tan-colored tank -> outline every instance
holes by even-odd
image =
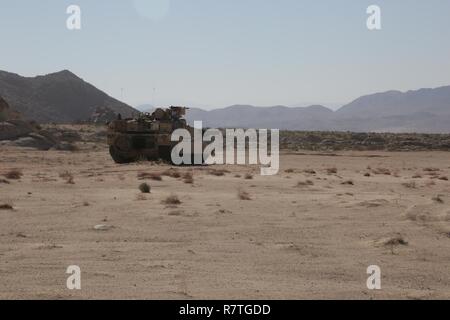
[[[129,163],[144,159],[151,160],[163,160],[171,163],[171,155],[172,149],[178,142],[171,142],[171,136],[174,130],[179,129],[186,129],[193,133],[193,128],[188,126],[184,118],[187,108],[183,107],[171,107],[168,109],[157,108],[152,114],[144,113],[135,119],[118,119],[108,124],[108,143],[111,156],[116,163]]]

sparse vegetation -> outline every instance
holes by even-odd
[[[240,200],[244,200],[246,201],[251,200],[251,198],[248,192],[241,190],[238,191],[238,196]]]
[[[345,185],[354,185],[354,184],[353,180],[347,180],[345,181],[344,181],[340,184]]]
[[[410,181],[408,182],[402,183],[403,186],[407,188],[414,189],[417,187],[416,182],[414,181]]]
[[[0,179],[0,183],[6,184],[10,184],[10,182],[8,180],[4,179]]]
[[[432,200],[438,203],[444,203],[444,200],[443,200],[441,195],[438,195],[434,197],[433,196]]]
[[[147,183],[143,183],[139,185],[139,189],[141,192],[142,193],[149,193],[151,192],[151,188],[149,184]]]
[[[181,174],[178,169],[171,168],[161,173],[162,176],[166,176],[171,177],[177,179],[181,177]]]
[[[296,186],[299,187],[310,186],[314,185],[314,182],[310,180],[305,180],[307,181],[299,181]]]
[[[418,179],[423,177],[419,174],[416,174],[411,177],[414,179]]]
[[[296,171],[294,169],[290,168],[288,169],[287,170],[286,168],[285,173],[293,173]]]
[[[384,243],[385,246],[393,246],[404,245],[408,245],[408,243],[401,235],[397,235],[397,236],[387,239]]]
[[[249,173],[248,172],[245,176],[245,179],[248,180],[252,180],[253,179],[253,175]]]
[[[449,180],[447,176],[442,176],[437,179],[444,181],[448,181]]]
[[[367,172],[363,175],[366,177],[371,177],[371,174],[368,172]]]
[[[13,210],[13,206],[10,204],[4,203],[6,204],[0,204],[0,210]]]
[[[306,169],[302,171],[307,174],[312,174],[312,175],[316,174],[316,171],[312,169]]]
[[[326,168],[326,171],[328,175],[335,174],[337,174],[338,171],[336,167],[329,167],[331,168]]]
[[[423,169],[423,171],[428,172],[439,172],[440,170],[439,168],[427,167]]]
[[[139,180],[143,180],[148,179],[156,181],[162,181],[162,177],[161,173],[155,173],[139,172],[137,176]]]
[[[181,201],[179,199],[177,195],[171,195],[166,198],[166,199],[162,201],[163,204],[170,205],[177,205],[181,204]]]
[[[211,169],[207,172],[209,172],[209,174],[216,176],[223,176],[227,173],[231,173],[227,170],[223,169]]]
[[[64,171],[65,172],[61,172],[59,175],[60,178],[66,181],[67,184],[75,184],[74,179],[74,178],[73,174],[68,171]]]
[[[19,169],[11,169],[11,170],[4,174],[4,177],[10,180],[20,180],[23,175],[22,171]]]
[[[381,167],[377,167],[379,168],[372,169],[372,173],[378,175],[391,175],[391,170],[387,168]]]
[[[193,174],[191,172],[187,172],[183,175],[183,179],[184,183],[188,184],[192,184],[194,183]]]

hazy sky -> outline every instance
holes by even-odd
[[[403,90],[450,85],[450,0],[370,0],[135,0],[9,0],[0,0],[0,69],[29,76],[68,69],[114,97],[121,99],[123,87],[123,101],[133,105],[147,103],[218,107],[234,104],[273,105],[277,104],[292,105],[302,103],[346,103],[364,94],[393,89]],[[80,5],[82,12],[82,30],[70,32],[66,27],[66,8],[71,4]],[[373,3],[382,8],[382,31],[369,31],[366,27],[366,8]]]

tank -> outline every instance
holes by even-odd
[[[134,119],[122,119],[119,114],[118,119],[108,123],[108,132],[107,139],[111,156],[115,162],[121,164],[134,162],[140,160],[151,160],[149,161],[163,160],[167,162],[171,162],[171,154],[173,147],[179,142],[171,142],[171,136],[174,130],[179,129],[187,129],[193,134],[194,129],[187,124],[184,118],[187,108],[173,106],[167,109],[158,108],[151,114],[147,113],[143,113]]]

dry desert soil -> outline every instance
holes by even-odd
[[[259,176],[259,167],[221,166],[170,169],[168,165],[143,162],[127,165],[118,165],[112,162],[105,147],[95,148],[87,147],[75,152],[37,151],[2,146],[0,156],[0,299],[349,299],[450,299],[450,209],[450,155],[445,152],[338,152],[334,154],[303,152],[281,154],[281,173],[272,177]],[[73,291],[66,288],[66,268],[71,265],[80,265],[82,289]],[[380,266],[382,274],[382,290],[367,290],[367,269],[371,264]],[[138,188],[143,182],[151,186],[151,193],[144,194]]]

